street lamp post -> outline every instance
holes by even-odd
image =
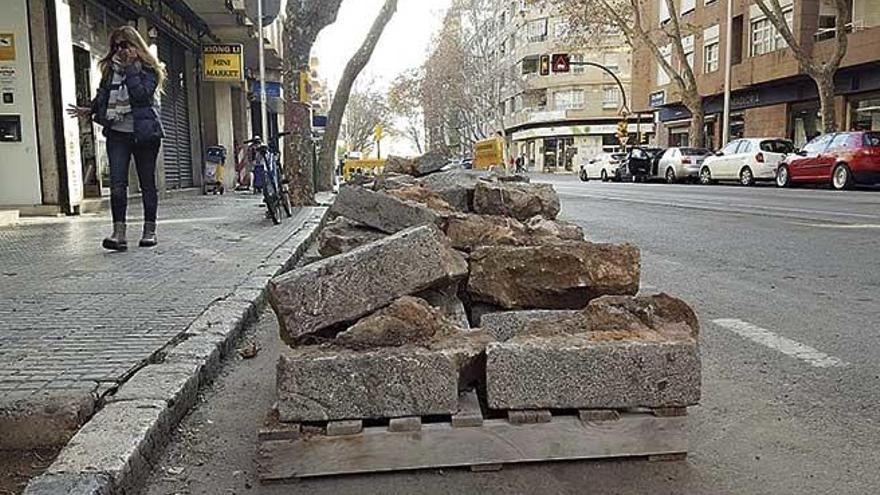
[[[268,127],[268,118],[266,88],[266,70],[265,66],[264,33],[263,4],[263,0],[257,0],[258,24],[259,67],[260,75],[261,130],[263,142],[269,144]]]
[[[725,54],[725,70],[724,99],[722,139],[719,148],[726,146],[730,138],[729,132],[730,120],[731,78],[732,48],[732,34],[733,0],[727,0],[726,31]]]

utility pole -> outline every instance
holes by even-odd
[[[731,78],[732,64],[732,45],[733,0],[727,0],[726,28],[725,59],[724,108],[723,112],[722,133],[722,139],[719,148],[725,146],[729,141],[730,137],[729,133],[730,121]]]
[[[263,0],[257,0],[258,8],[258,35],[259,57],[260,85],[261,119],[261,129],[263,142],[269,145],[268,126],[267,97],[266,94],[266,75],[265,62],[264,31],[263,8]]]

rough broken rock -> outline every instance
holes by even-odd
[[[374,190],[378,191],[387,190],[392,190],[410,186],[417,185],[418,183],[416,178],[410,175],[405,174],[393,173],[387,171],[375,178]]]
[[[415,160],[391,155],[386,161],[384,168],[385,173],[401,174],[413,176],[417,174],[416,164]]]
[[[477,183],[481,181],[478,175],[459,169],[444,172],[440,172],[423,177],[419,179],[419,183],[423,186],[437,193],[458,210],[465,211],[473,211],[474,193]]]
[[[531,236],[537,238],[556,238],[566,240],[584,240],[584,233],[582,228],[577,225],[559,220],[553,221],[538,215],[525,222]]]
[[[318,238],[318,250],[322,257],[333,256],[350,251],[365,244],[387,237],[386,234],[340,216],[327,224],[321,231]]]
[[[549,220],[539,216],[531,219],[527,225],[513,218],[493,215],[456,214],[445,216],[444,230],[456,249],[470,251],[483,246],[536,246],[560,240],[583,240],[583,232],[580,227],[564,222]]]
[[[634,333],[645,335],[655,332],[665,338],[690,339],[699,340],[699,323],[695,312],[688,304],[681,300],[664,293],[654,295],[634,297],[624,296],[605,296],[591,301],[583,313],[585,320],[589,322],[589,331],[617,334],[623,338]]]
[[[430,306],[425,300],[409,296],[405,296],[396,300],[386,307],[362,319],[347,330],[337,335],[334,341],[334,345],[356,350],[401,346],[407,344],[427,345],[434,342],[446,339],[460,331],[455,325],[444,317],[441,311]]]
[[[424,226],[408,229],[350,252],[322,260],[279,276],[269,283],[268,298],[279,320],[282,339],[291,346],[297,345],[300,340],[318,332],[352,322],[389,304],[397,298],[462,278],[467,274],[467,264],[463,257],[451,248],[442,233],[434,227]]]
[[[604,341],[601,332],[590,333],[551,337],[519,336],[507,342],[489,344],[487,350],[487,397],[490,408],[501,409],[615,409],[637,407],[685,407],[699,403],[701,374],[698,344],[693,339]]]
[[[446,157],[439,153],[434,152],[430,152],[418,157],[415,161],[415,171],[417,176],[424,176],[438,172],[445,166],[448,161]]]
[[[441,196],[437,193],[421,186],[416,185],[399,188],[387,191],[387,194],[395,197],[401,200],[414,202],[422,204],[433,210],[440,212],[450,212],[456,209],[451,205]]]
[[[283,350],[277,369],[277,395],[280,420],[284,422],[320,421],[454,414],[457,408],[459,386],[467,386],[476,369],[482,369],[485,340],[463,335],[444,344],[427,348],[417,346],[389,347],[366,351],[356,351],[328,345],[302,347]]]
[[[336,200],[330,210],[330,214],[334,216],[343,216],[373,228],[389,234],[414,226],[431,224],[435,225],[440,222],[437,213],[423,205],[402,200],[383,192],[375,192],[359,186],[346,186],[341,188]]]
[[[548,327],[553,328],[562,325],[567,325],[572,319],[585,318],[580,311],[572,310],[526,310],[524,311],[505,311],[489,313],[482,315],[480,321],[480,329],[489,332],[497,341],[506,341],[516,336],[527,334],[535,329],[540,331]]]
[[[604,295],[633,295],[639,290],[640,256],[638,249],[630,245],[595,244],[583,241],[560,241],[548,245],[520,247],[498,246],[478,248],[471,253],[468,291],[472,300],[493,304],[510,309],[583,309],[591,299]]]
[[[432,306],[437,309],[451,322],[455,324],[460,328],[465,330],[470,329],[471,326],[468,319],[467,312],[463,302],[458,296],[459,283],[455,283],[444,287],[438,287],[419,293],[418,296],[426,301]]]
[[[476,185],[474,196],[474,212],[482,214],[508,216],[524,221],[538,215],[551,220],[555,219],[560,210],[560,204],[558,196],[552,186],[547,184],[532,184],[512,182],[495,182],[489,183],[481,182]]]

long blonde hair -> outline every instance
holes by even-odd
[[[134,48],[142,64],[151,68],[157,73],[157,91],[162,94],[167,75],[164,64],[150,51],[148,45],[135,28],[126,25],[115,29],[109,34],[109,41],[110,49],[105,57],[99,61],[99,68],[105,77],[112,71],[115,44],[121,41],[125,41]]]

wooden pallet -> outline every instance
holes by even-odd
[[[487,419],[481,414],[475,393],[462,394],[459,413],[446,421],[425,424],[419,417],[393,419],[385,426],[364,426],[360,420],[331,422],[321,429],[278,424],[260,431],[259,465],[260,480],[267,484],[312,477],[434,468],[469,467],[475,471],[500,469],[504,464],[532,462],[630,457],[646,457],[653,460],[678,460],[686,456],[685,410],[676,408],[651,411],[627,412],[590,410],[567,414],[555,414],[550,411],[509,411],[506,419]]]

